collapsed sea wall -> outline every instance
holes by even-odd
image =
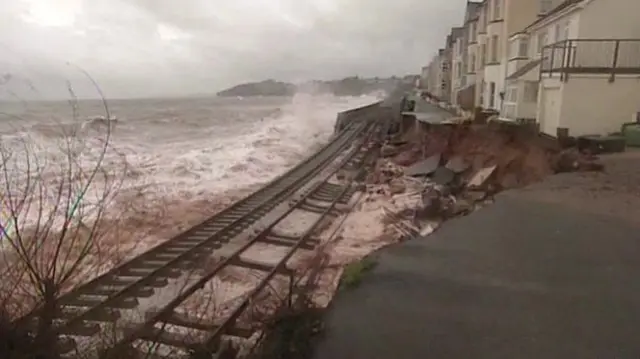
[[[381,111],[387,110],[387,107],[383,106],[382,107],[383,101],[379,101],[371,104],[356,108],[347,110],[342,112],[339,112],[334,126],[334,133],[340,132],[347,124],[356,121],[365,121],[372,120],[376,117],[381,115]]]

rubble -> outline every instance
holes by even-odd
[[[382,147],[383,154],[367,178],[369,196],[387,197],[390,204],[395,205],[401,198],[404,203],[413,203],[408,208],[384,208],[390,223],[396,221],[404,224],[393,225],[400,234],[407,236],[413,236],[429,227],[428,232],[437,228],[437,224],[452,217],[468,214],[492,201],[495,194],[503,190],[528,185],[555,173],[570,171],[602,171],[602,165],[597,162],[597,158],[573,149],[563,150],[532,133],[531,127],[520,126],[491,119],[484,124],[474,124],[467,121],[434,125],[419,124],[402,135],[394,135]]]

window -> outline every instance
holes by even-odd
[[[491,44],[490,63],[494,63],[498,62],[498,51],[499,47],[498,40],[498,35],[493,35],[491,38]]]
[[[513,59],[513,58],[517,57],[517,53],[518,39],[514,39],[509,41],[509,59]]]
[[[567,21],[564,26],[563,32],[561,40],[567,40],[569,37],[570,25],[570,21]]]
[[[480,67],[484,67],[486,63],[486,54],[487,46],[486,44],[482,44],[480,47]]]
[[[553,43],[554,43],[561,40],[561,28],[560,24],[556,24],[554,28],[554,40],[550,42]]]
[[[448,70],[448,64],[447,62],[443,62],[441,66],[443,72],[447,72]]]
[[[477,22],[471,22],[469,28],[470,33],[469,35],[470,41],[471,43],[475,43],[477,40]]]
[[[493,19],[496,20],[500,19],[501,15],[501,1],[503,0],[494,0],[493,5]]]
[[[463,52],[462,39],[458,39],[457,42],[458,51],[458,55],[461,55]]]
[[[457,62],[456,65],[456,70],[457,68],[456,75],[457,73],[457,78],[461,78],[462,76],[462,64],[459,62]]]
[[[514,103],[517,102],[518,95],[517,90],[518,90],[517,86],[510,86],[507,91],[506,102],[510,102]]]
[[[495,96],[496,86],[495,82],[490,82],[489,87],[489,107],[491,108],[495,108]]]
[[[472,53],[470,56],[469,67],[469,73],[475,73],[476,55]]]
[[[528,48],[529,42],[527,38],[521,38],[519,44],[518,53],[518,57],[527,57],[528,52]]]
[[[526,81],[524,87],[524,92],[523,97],[524,101],[529,102],[533,102],[537,103],[538,93],[538,82],[532,81]]]
[[[537,40],[538,52],[539,53],[541,53],[544,46],[547,45],[548,35],[547,30],[545,30],[538,34]]]

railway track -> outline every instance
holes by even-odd
[[[311,235],[326,217],[335,213],[336,205],[348,199],[356,190],[350,185],[337,185],[328,181],[340,168],[357,168],[366,152],[359,151],[373,132],[374,124],[360,122],[348,126],[318,152],[256,192],[241,200],[219,213],[179,235],[154,247],[123,264],[60,297],[54,323],[55,332],[62,338],[61,352],[80,350],[76,342],[102,334],[105,324],[119,322],[124,312],[139,309],[140,299],[151,298],[168,285],[169,281],[189,273],[234,239],[243,236],[241,247],[220,259],[216,265],[200,274],[158,310],[146,314],[144,320],[135,323],[117,335],[115,344],[101,354],[102,358],[117,358],[135,341],[149,341],[199,352],[214,353],[221,336],[236,332],[235,323],[249,304],[277,274],[289,273],[285,265],[298,249],[312,249],[316,243]],[[215,324],[188,322],[176,317],[175,309],[225,268],[230,266],[242,267],[266,273],[264,278],[225,319]],[[272,228],[296,209],[318,213],[318,217],[305,233],[297,236],[285,236],[274,233]],[[264,243],[287,248],[286,254],[275,264],[265,264],[242,258],[242,254],[257,243]],[[166,324],[205,331],[204,338],[195,343],[173,337],[157,326]],[[19,321],[23,324],[33,324],[41,312],[37,310]],[[319,175],[323,176],[321,180],[313,181]]]

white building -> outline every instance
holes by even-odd
[[[628,14],[640,14],[640,0],[566,0],[510,38],[510,67],[512,71],[507,78],[508,90],[504,108],[504,115],[511,118],[537,118],[542,132],[555,136],[561,132],[576,136],[591,134],[605,135],[609,133],[619,131],[622,124],[630,121],[640,109],[640,22],[637,17]]]
[[[484,84],[482,96],[483,102],[481,107],[502,110],[502,100],[505,93],[505,80],[508,75],[507,69],[508,61],[507,47],[509,35],[518,31],[535,20],[539,15],[545,0],[486,0],[484,6],[486,29],[482,29],[486,32],[486,59],[483,76]]]

